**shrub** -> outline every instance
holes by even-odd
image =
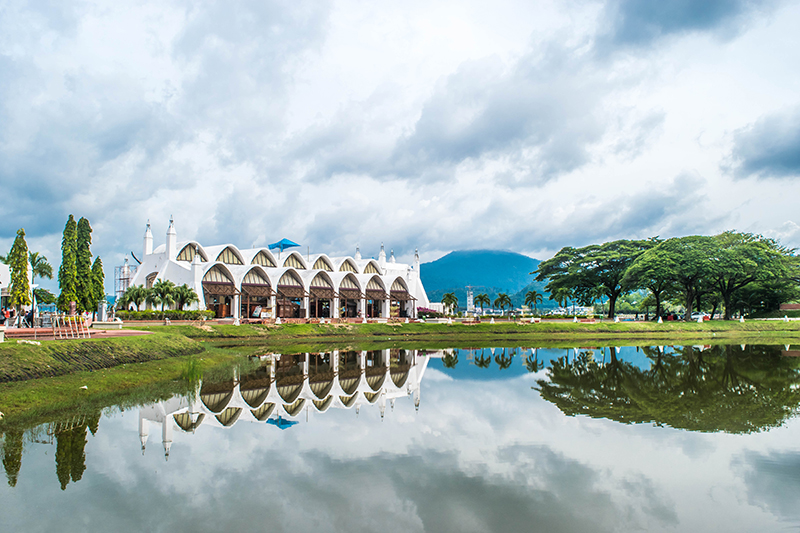
[[[164,310],[164,317],[173,320],[200,320],[204,317],[208,319],[216,317],[214,311],[206,310],[194,310],[190,311],[184,310]],[[134,321],[138,320],[157,321],[162,319],[161,311],[154,310],[134,311],[127,311],[121,310],[116,312],[116,316],[125,321]]]

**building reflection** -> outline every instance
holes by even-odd
[[[169,457],[174,431],[191,433],[201,426],[228,428],[239,422],[269,423],[285,428],[311,413],[324,413],[331,409],[350,409],[358,412],[362,406],[378,409],[383,420],[387,405],[393,407],[396,399],[411,397],[418,411],[420,403],[420,384],[430,359],[442,357],[441,352],[427,352],[416,350],[390,349],[370,351],[334,351],[322,353],[272,354],[261,357],[256,369],[223,381],[202,381],[193,393],[142,407],[139,412],[139,432],[143,455],[152,434],[160,433],[165,458]]]

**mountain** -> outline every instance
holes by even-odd
[[[538,268],[539,260],[514,252],[490,250],[471,250],[469,251],[454,251],[433,262],[421,264],[421,277],[429,298],[433,302],[439,302],[446,292],[454,292],[459,299],[460,307],[466,308],[466,289],[468,285],[473,287],[474,294],[485,293],[493,300],[500,291],[510,295],[515,306],[523,305],[525,292],[532,289],[544,293],[544,283],[534,282],[530,273]]]

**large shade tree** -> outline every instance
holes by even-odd
[[[552,294],[558,289],[565,288],[572,290],[575,297],[587,304],[591,302],[595,290],[600,287],[609,301],[608,318],[614,317],[617,299],[629,289],[623,282],[626,271],[636,258],[648,249],[654,246],[657,240],[619,240],[597,245],[592,245],[581,248],[564,247],[551,259],[541,262],[537,270],[532,273],[537,281],[547,281],[546,290]]]

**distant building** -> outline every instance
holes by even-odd
[[[191,308],[214,310],[217,317],[324,318],[364,317],[369,318],[416,317],[416,307],[427,307],[429,302],[420,277],[420,258],[416,253],[413,265],[396,263],[393,252],[388,260],[382,245],[378,259],[363,259],[358,249],[353,257],[330,257],[325,254],[303,255],[296,251],[273,252],[266,247],[240,249],[232,244],[204,246],[195,241],[179,241],[171,219],[165,243],[154,249],[150,224],[146,228],[142,261],[130,278],[130,286],[152,287],[158,280],[168,280],[178,285],[186,284],[195,290],[201,300]]]

